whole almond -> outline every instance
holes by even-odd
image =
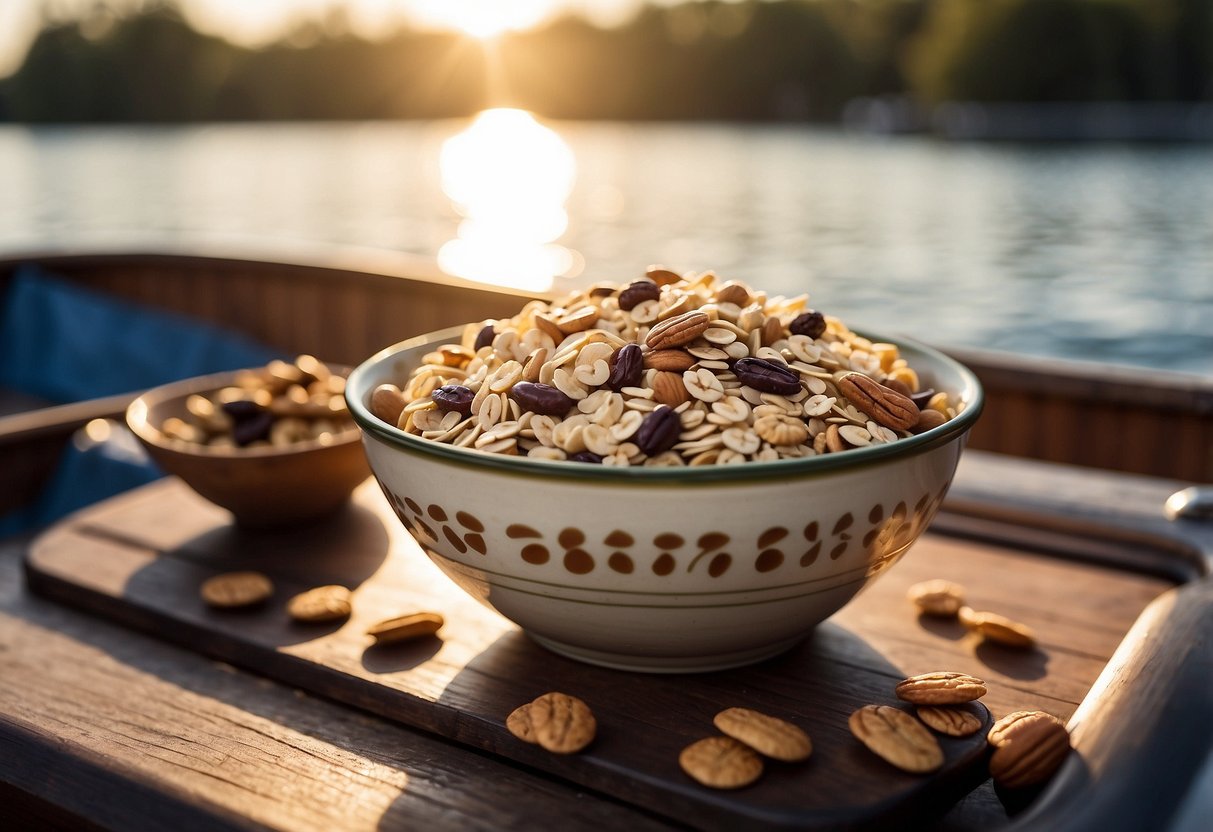
[[[699,359],[682,349],[648,350],[644,356],[644,368],[681,373],[693,367]]]
[[[895,430],[909,430],[917,423],[919,416],[919,409],[912,400],[881,384],[861,373],[854,372],[844,375],[837,383],[838,389],[845,396],[859,409],[880,425]]]
[[[714,717],[714,725],[723,733],[743,743],[764,755],[773,759],[788,762],[802,761],[808,758],[812,751],[811,740],[801,728],[789,722],[747,708],[733,707],[720,712]]]
[[[771,316],[764,321],[761,332],[761,344],[764,346],[770,346],[785,336],[785,328],[781,320],[776,316]]]
[[[995,748],[989,763],[990,772],[996,783],[1007,788],[1018,788],[1043,782],[1053,775],[1069,753],[1070,745],[1068,732],[1063,724],[1050,714],[1038,711],[1019,711],[1005,716],[996,722],[987,736],[989,743]]]
[[[849,724],[852,733],[871,751],[898,768],[911,773],[928,773],[941,767],[944,761],[944,755],[937,741],[921,723],[909,714],[897,708],[880,705],[867,705],[851,714]]]
[[[939,671],[906,678],[896,686],[895,693],[898,698],[916,704],[936,705],[961,703],[976,700],[987,693],[984,681],[959,672]]]
[[[972,631],[991,641],[1010,647],[1022,649],[1032,648],[1037,642],[1032,630],[1028,627],[996,613],[985,611],[970,611],[961,618],[963,624]]]
[[[558,692],[551,692],[537,697],[531,704],[528,713],[536,740],[543,748],[554,753],[575,753],[586,747],[596,736],[596,719],[587,704],[576,697]]]
[[[983,726],[984,718],[978,713],[987,713],[984,706],[975,702],[961,705],[941,706],[919,706],[916,710],[917,716],[929,727],[948,736],[963,737],[977,732]]]
[[[703,785],[718,789],[731,789],[744,787],[756,781],[763,771],[763,761],[752,749],[731,737],[715,736],[700,740],[683,749],[679,757],[679,762],[684,772]]]
[[[942,579],[933,579],[914,584],[907,590],[907,596],[924,614],[941,617],[955,617],[964,603],[964,588],[956,583]]]
[[[711,323],[709,316],[700,310],[692,310],[657,324],[649,332],[646,338],[646,345],[653,350],[667,349],[682,346],[692,341],[704,332]]]
[[[383,421],[393,426],[398,423],[400,415],[406,404],[401,390],[395,384],[381,384],[374,389],[371,396],[370,407],[373,414]]]
[[[827,449],[831,452],[840,452],[846,450],[848,446],[842,438],[837,424],[830,424],[827,429],[824,435]]]
[[[686,386],[680,373],[665,371],[659,371],[654,375],[651,386],[654,392],[654,400],[661,404],[675,407],[691,399],[691,395]]]
[[[395,643],[435,634],[444,625],[444,617],[437,613],[427,612],[419,612],[381,621],[367,629],[367,634],[373,636],[378,644]]]
[[[939,411],[927,408],[922,410],[918,413],[917,420],[912,428],[910,428],[911,432],[918,434],[942,425],[948,421],[947,417]]]

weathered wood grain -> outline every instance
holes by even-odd
[[[753,823],[837,825],[887,822],[890,810],[929,805],[934,784],[889,770],[855,744],[844,724],[851,710],[869,702],[893,702],[892,685],[903,676],[942,668],[970,672],[990,682],[989,706],[996,714],[1037,706],[1066,719],[1072,713],[1143,606],[1169,585],[1164,581],[1073,563],[1027,557],[1010,548],[927,536],[911,555],[800,648],[755,668],[689,677],[653,677],[592,668],[548,654],[457,590],[416,550],[369,483],[332,529],[313,528],[294,535],[257,536],[231,530],[223,515],[171,480],[102,506],[41,539],[30,556],[31,581],[40,591],[79,604],[294,684],[595,788],[707,827],[743,818]],[[742,796],[705,793],[676,771],[679,748],[711,732],[711,715],[731,704],[743,704],[793,719],[810,730],[817,750],[807,767],[776,767]],[[980,606],[1020,618],[1041,632],[1041,649],[1024,653],[982,645],[953,626],[918,619],[903,595],[908,584],[927,577],[948,577],[965,583]],[[584,756],[557,759],[508,735],[502,723],[510,709],[552,688],[573,692],[589,701],[600,721],[600,738]],[[208,574],[236,567],[264,569],[275,577],[279,592],[262,611],[237,614],[208,611],[197,598],[196,587]],[[354,619],[344,626],[309,630],[290,623],[280,609],[287,596],[309,584],[336,581],[356,586]],[[395,649],[371,647],[364,627],[384,617],[418,608],[443,612],[449,623],[439,639]],[[973,746],[951,746],[954,759],[961,761]]]
[[[161,830],[289,829],[293,830],[448,829],[530,829],[538,818],[559,819],[562,829],[667,828],[647,814],[610,801],[588,800],[574,791],[523,770],[506,767],[432,737],[320,699],[29,595],[21,584],[18,545],[0,546],[0,784],[0,825],[10,828]]]

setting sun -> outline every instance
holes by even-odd
[[[576,178],[576,159],[564,139],[523,110],[499,108],[481,112],[469,127],[444,142],[439,161],[443,189],[462,218],[456,238],[443,245],[438,254],[439,266],[449,273],[472,279],[536,291],[550,290],[554,277],[565,275],[574,267],[573,253],[556,242],[569,226],[565,205]]]
[[[558,4],[555,0],[450,0],[415,0],[409,4],[411,14],[427,23],[452,27],[478,38],[490,38],[510,31],[524,29],[535,25],[552,13]]]

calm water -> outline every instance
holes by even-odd
[[[476,233],[510,237],[514,222],[543,215],[543,257],[569,272],[554,287],[634,277],[651,261],[687,269],[709,268],[780,294],[810,293],[812,305],[862,327],[934,342],[1213,374],[1213,148],[1197,146],[1064,146],[952,145],[921,138],[865,138],[793,127],[552,123],[575,163],[575,180],[547,181],[542,167],[559,155],[550,135],[530,153],[462,163],[465,186],[500,189],[464,226],[451,200],[453,173],[441,165],[443,144],[468,123],[442,123],[38,129],[0,125],[0,251],[188,242],[201,236],[350,244],[436,255],[453,239]],[[502,242],[486,259],[508,278],[513,250]],[[492,133],[468,153],[491,153],[498,143]]]

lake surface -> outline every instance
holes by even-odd
[[[450,142],[469,122],[82,128],[0,127],[0,252],[125,245],[145,248],[215,238],[358,245],[437,256],[453,270],[539,287],[557,270],[553,288],[633,278],[649,263],[716,272],[779,294],[809,293],[812,305],[859,328],[917,337],[929,342],[1213,374],[1213,147],[1194,145],[1086,145],[1040,146],[953,144],[917,137],[864,137],[794,126],[655,125],[556,122],[528,133],[482,131],[455,150]]]

